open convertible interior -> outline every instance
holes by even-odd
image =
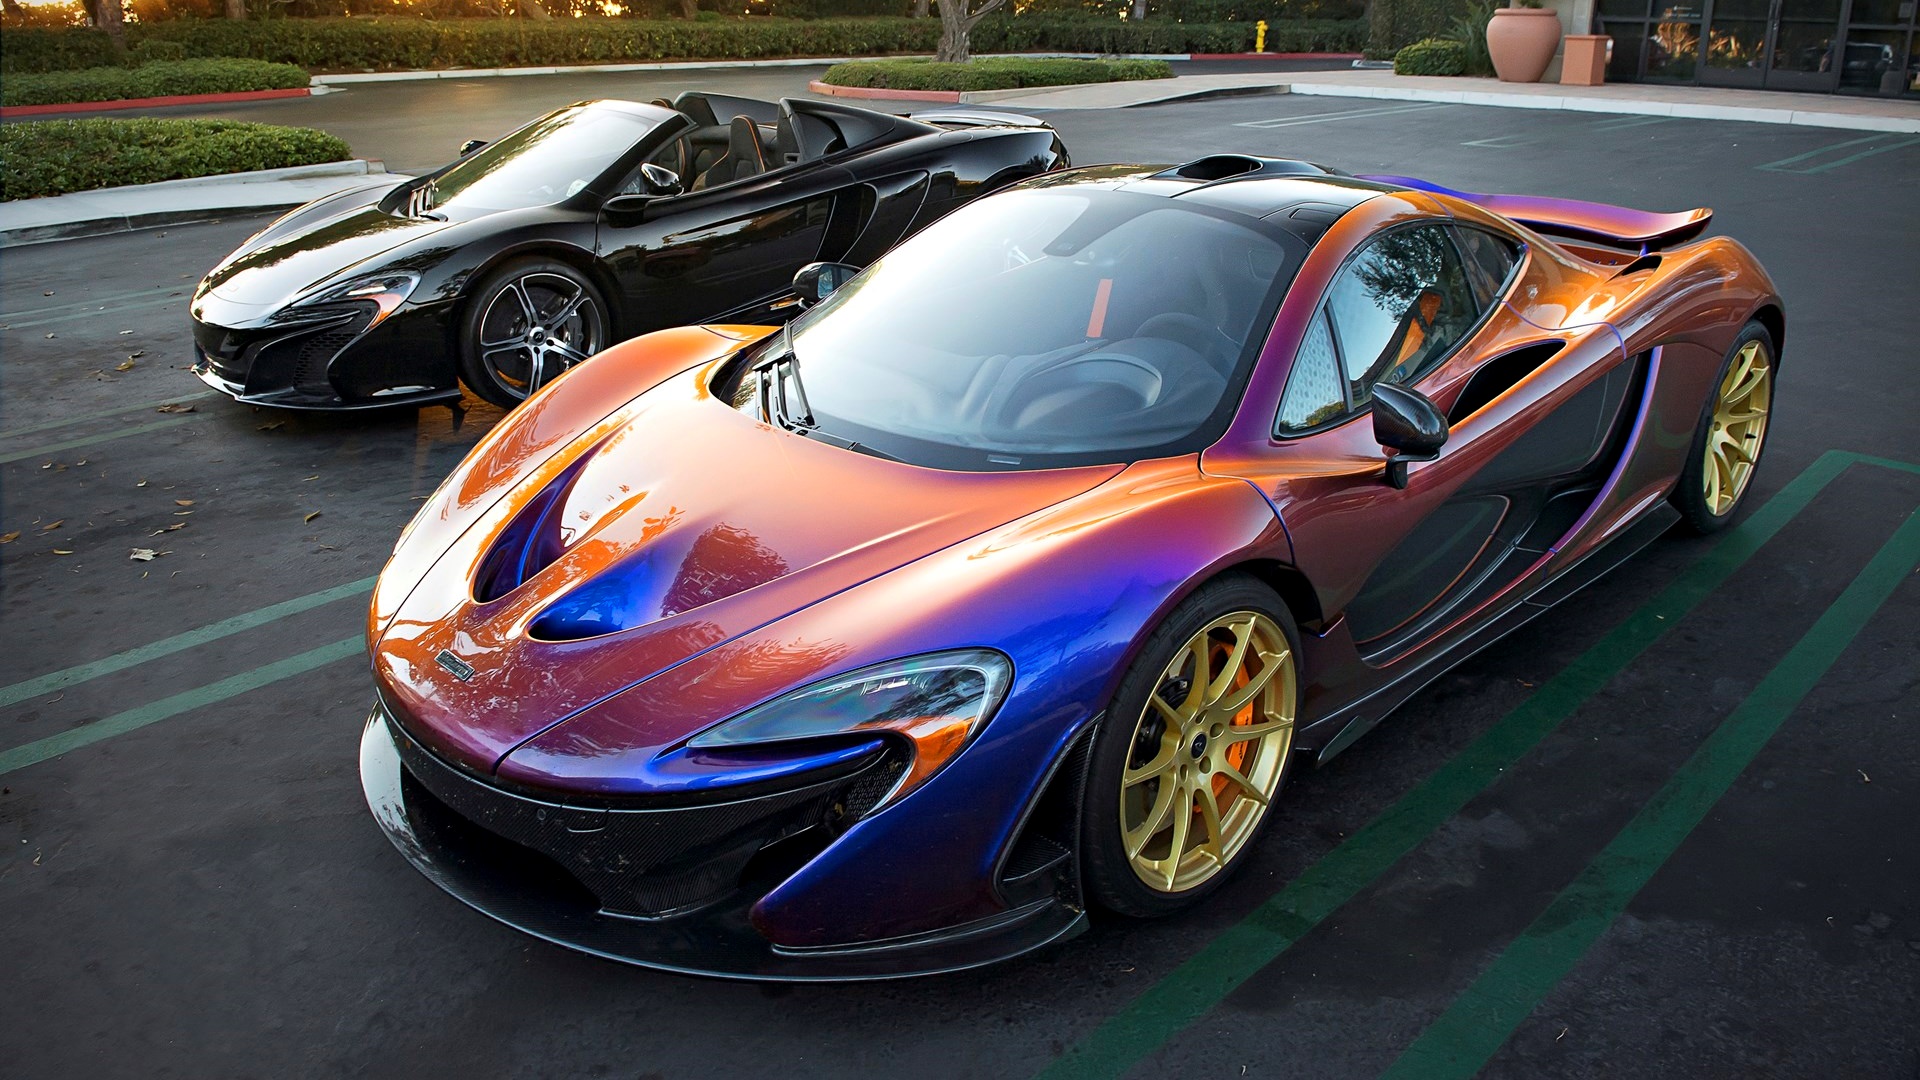
[[[650,161],[676,172],[688,190],[702,190],[818,160],[848,150],[893,142],[937,130],[917,121],[835,103],[789,98],[775,102],[688,90],[672,100],[656,99],[652,104],[679,112],[696,126],[659,151]]]

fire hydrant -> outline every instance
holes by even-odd
[[[1256,22],[1256,33],[1255,52],[1265,52],[1264,40],[1267,29],[1267,22],[1263,20]]]

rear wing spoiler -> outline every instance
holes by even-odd
[[[1403,176],[1370,175],[1357,178],[1454,197],[1474,204],[1543,233],[1599,243],[1636,248],[1643,254],[1690,240],[1704,231],[1711,221],[1712,210],[1704,208],[1672,213],[1657,213],[1593,202],[1524,195],[1471,193],[1451,189],[1426,181]]]

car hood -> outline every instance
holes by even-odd
[[[395,551],[395,564],[433,563],[407,595],[376,600],[374,670],[386,707],[418,738],[454,764],[490,773],[513,748],[579,712],[714,647],[923,556],[1089,490],[1118,473],[1119,465],[1016,473],[947,473],[880,459],[802,438],[736,411],[706,392],[711,364],[676,376],[630,402],[498,493],[499,497],[458,539],[429,554],[413,545],[441,546],[447,529],[411,530]],[[596,360],[560,381],[555,389],[594,368]],[[471,486],[473,476],[457,474],[449,485]],[[393,617],[379,630],[383,604]],[[539,411],[545,395],[522,408]]]
[[[315,207],[319,212],[290,228],[271,228],[217,266],[202,283],[201,290],[223,300],[242,305],[280,305],[311,287],[398,248],[455,227],[459,222],[397,216],[383,211],[378,203],[354,206],[354,200],[333,211]]]

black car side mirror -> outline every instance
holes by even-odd
[[[458,152],[459,157],[464,157],[488,145],[488,141],[480,139],[469,139],[461,143]]]
[[[791,288],[803,307],[811,306],[824,299],[860,271],[858,267],[840,263],[814,262],[803,267],[794,275]]]
[[[646,194],[658,197],[666,197],[681,194],[683,190],[681,178],[676,172],[663,166],[652,163],[645,163],[640,166],[640,182]]]
[[[1430,399],[1407,387],[1385,383],[1373,386],[1372,414],[1375,437],[1379,444],[1395,451],[1387,460],[1386,479],[1395,489],[1405,489],[1408,484],[1408,466],[1410,462],[1435,460],[1449,433],[1446,417]]]

